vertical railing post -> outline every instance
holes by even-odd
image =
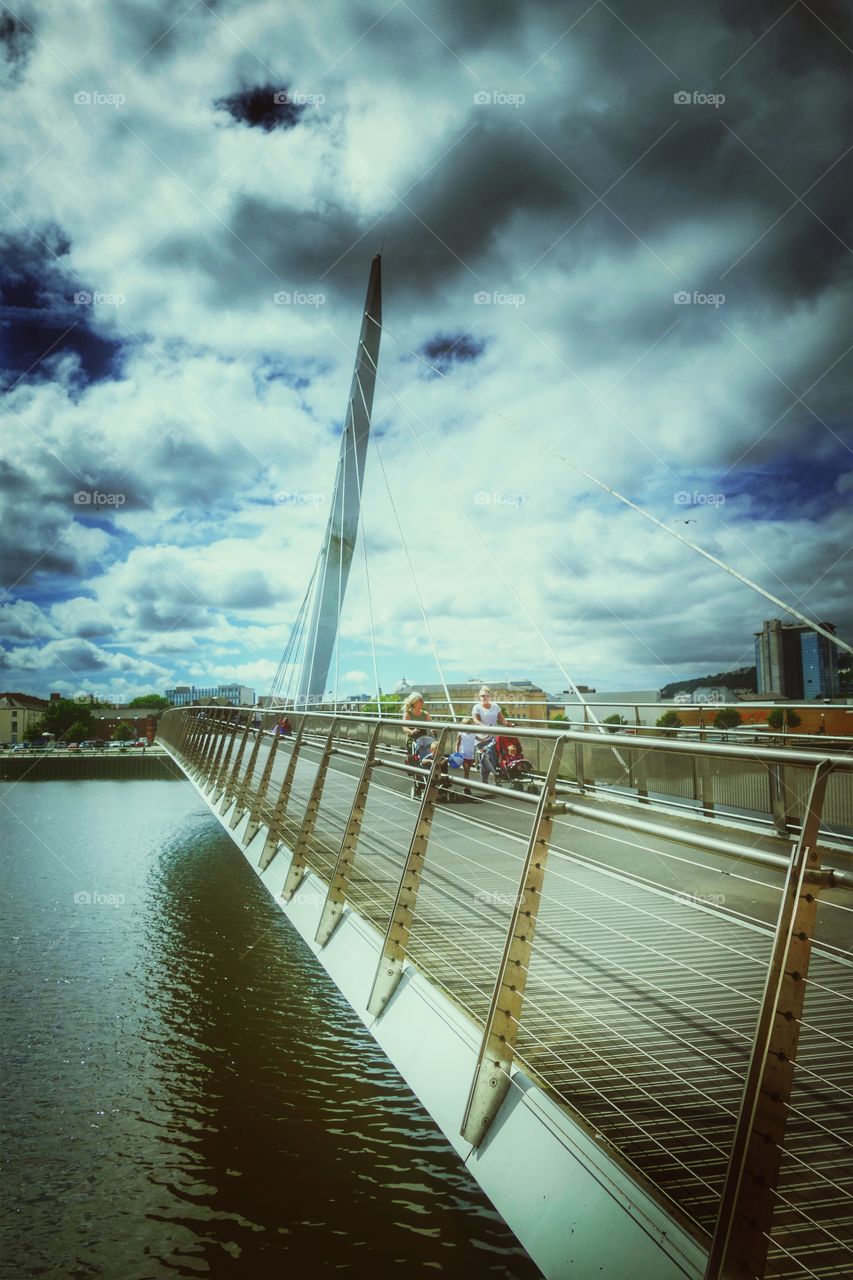
[[[267,795],[280,738],[277,734],[273,733],[270,743],[270,749],[266,759],[260,783],[252,804],[249,822],[243,838],[245,845],[251,844],[261,827],[261,811]],[[296,744],[301,740],[301,726],[297,733]],[[262,726],[258,734],[263,735]]]
[[[175,749],[182,757],[185,768],[189,772],[193,757],[193,746],[198,727],[194,718],[188,710],[173,713],[179,715],[181,720],[181,728]]]
[[[195,777],[200,771],[202,758],[207,740],[207,732],[209,732],[209,725],[202,716],[201,712],[196,712],[196,727],[192,737],[192,759],[191,772]]]
[[[246,810],[250,789],[254,774],[262,740],[262,722],[257,726],[255,738],[247,767],[237,791],[234,808],[229,825],[230,829],[236,827]]]
[[[230,714],[220,712],[215,721],[217,728],[216,748],[203,790],[208,793],[214,788],[228,737],[226,730],[230,725]]]
[[[575,770],[577,786],[580,793],[584,794],[586,789],[585,782],[585,758],[584,745],[578,742],[574,744],[575,766]]]
[[[552,833],[556,798],[556,784],[565,740],[559,739],[555,744],[534,817],[515,901],[496,978],[477,1063],[461,1128],[462,1135],[476,1147],[482,1140],[508,1091],[518,1029],[520,1023]]]
[[[377,1016],[382,1013],[398,984],[401,976],[423,871],[430,833],[442,779],[439,762],[445,752],[451,730],[443,729],[440,735],[433,765],[428,775],[417,818],[402,871],[381,951],[378,965],[368,1002],[368,1011]]]
[[[711,771],[711,762],[707,756],[693,756],[694,784],[694,799],[698,802],[702,816],[714,817],[714,790],[713,775]]]
[[[161,733],[165,730],[163,735],[166,740],[170,740],[176,753],[184,755],[186,742],[189,735],[189,724],[187,712],[174,712],[174,719],[166,718],[165,713],[161,716],[159,724]]]
[[[218,745],[217,734],[217,724],[213,717],[205,713],[205,725],[199,757],[199,764],[195,775],[197,783],[201,786],[207,778],[212,759]]]
[[[287,767],[268,828],[267,835],[258,864],[262,871],[268,866],[278,848],[278,830],[287,810],[303,739],[303,731],[306,723],[304,718],[296,734]]]
[[[381,724],[376,724],[371,731],[361,772],[316,934],[315,941],[323,947],[330,939],[342,915],[346,901],[348,888],[354,865],[357,846],[362,826],[381,728]]]
[[[241,766],[251,727],[252,712],[248,712],[245,727],[235,759],[234,764],[227,777],[223,790],[227,803],[225,807],[234,799]]]
[[[768,781],[770,800],[770,809],[775,829],[780,836],[787,837],[791,827],[787,790],[785,780],[785,765],[773,763],[768,766]]]
[[[286,901],[290,900],[304,877],[307,867],[306,856],[315,828],[332,753],[337,721],[333,719],[329,728],[298,835],[294,844],[292,857],[281,895]],[[263,856],[268,856],[264,866],[268,865],[277,850],[278,842],[271,829],[268,841],[275,839],[275,846],[270,850],[265,849]]]
[[[639,803],[649,804],[648,787],[648,774],[646,760],[648,752],[646,748],[637,750],[634,766],[636,793]]]
[[[704,1280],[763,1276],[773,1219],[774,1203],[785,1139],[785,1135],[819,892],[823,882],[817,848],[822,808],[832,764],[823,759],[815,766],[800,835],[791,852],[759,1015]]]
[[[231,718],[229,726],[229,739],[226,751],[217,775],[211,798],[214,804],[219,802],[224,794],[227,780],[230,772],[231,760],[237,740],[241,715],[238,710]]]

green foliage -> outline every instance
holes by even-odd
[[[154,693],[141,695],[134,698],[127,704],[128,708],[134,708],[138,707],[164,709],[171,705],[168,698]]]
[[[656,726],[664,728],[678,728],[682,727],[682,720],[674,710],[668,710],[661,715],[656,722]]]
[[[380,696],[380,700],[383,714],[396,715],[401,714],[402,700],[399,695],[393,694],[385,694]],[[379,707],[375,699],[373,701],[363,704],[363,714],[368,715],[377,715]]]
[[[776,730],[783,730],[787,721],[787,726],[792,729],[797,727],[802,723],[802,719],[793,709],[781,708],[775,708],[768,713],[767,723],[770,728]]]
[[[725,730],[737,727],[741,724],[742,718],[739,712],[733,708],[722,708],[716,715],[713,723],[715,728]]]
[[[33,738],[45,733],[52,733],[57,740],[76,741],[92,737],[94,733],[94,721],[90,707],[69,698],[50,702],[39,722],[30,729],[29,735]]]
[[[123,720],[115,729],[111,736],[113,740],[118,740],[125,741],[136,738],[136,733],[134,729]]]
[[[569,724],[570,722],[567,716],[563,713],[558,713],[550,716],[550,721],[555,722],[564,722]]]
[[[79,743],[91,738],[91,724],[87,725],[81,718],[73,724],[66,732],[63,736],[67,742],[75,742]]]
[[[618,733],[620,727],[630,723],[622,716],[616,713],[606,717],[602,723],[611,727],[607,730],[612,733]]]

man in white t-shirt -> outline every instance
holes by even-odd
[[[479,691],[479,702],[472,707],[471,716],[474,722],[490,728],[498,724],[507,725],[499,704],[492,701],[491,689],[484,685]],[[496,773],[496,755],[493,734],[479,739],[480,747],[480,765],[482,782],[488,782],[490,774]]]

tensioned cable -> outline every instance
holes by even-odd
[[[436,648],[416,576],[391,490],[377,438],[372,434],[371,439],[375,448],[398,531],[409,568],[412,582],[416,593],[435,662],[445,694],[452,719],[455,713]],[[363,390],[357,371],[356,379],[365,409],[367,408]]]
[[[555,458],[668,534],[771,602],[853,656],[853,648],[834,633],[762,587],[717,557],[661,521],[620,493],[553,448],[542,444],[530,432],[514,423],[498,410],[482,401],[475,393],[463,388],[470,395],[481,403],[489,411],[513,429],[522,433],[546,454]],[[403,349],[432,371],[454,385],[452,379],[443,371],[432,365],[418,353],[412,350],[386,328],[382,330]]]
[[[284,653],[271,686],[270,693],[271,698],[280,694],[288,667],[288,660],[298,648],[305,613],[315,578],[319,561],[319,554],[296,618],[292,627]]]
[[[548,651],[557,667],[596,725],[600,727],[600,722],[574,681],[566,670],[541,630],[532,614],[518,593],[512,581],[505,573],[485,542],[476,526],[452,490],[445,477],[411,425],[407,412],[392,389],[379,374],[375,364],[371,359],[376,377],[393,398],[418,446],[430,462],[455,504],[494,566],[520,606],[527,619]],[[362,348],[370,360],[369,354],[362,342]],[[616,753],[624,769],[626,764]]]
[[[332,495],[332,510],[321,553],[323,557],[323,572],[319,590],[319,599],[321,608],[325,587],[328,567],[330,546],[331,520],[337,498],[341,475],[345,470],[345,454],[341,452]],[[320,610],[317,611],[310,665],[305,672],[305,700],[303,709],[307,710],[310,699],[309,685],[313,670],[320,627]]]

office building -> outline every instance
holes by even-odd
[[[757,686],[759,696],[800,700],[838,696],[839,689],[836,648],[827,638],[803,624],[784,622],[778,619],[764,621],[762,631],[755,633],[755,651]],[[834,624],[823,622],[822,626],[830,631],[835,631]]]
[[[207,687],[181,686],[165,690],[164,694],[173,706],[183,706],[194,705],[214,699],[237,706],[253,706],[255,702],[255,691],[248,687],[235,683]]]

